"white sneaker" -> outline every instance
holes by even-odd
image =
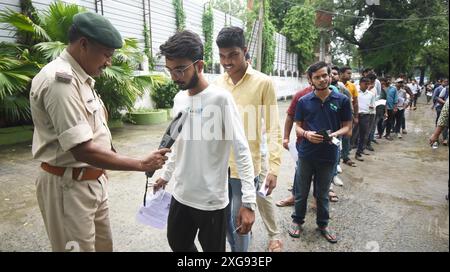
[[[402,139],[402,134],[398,133],[398,138],[401,139]]]
[[[344,184],[342,180],[337,176],[336,175],[333,179],[333,183],[338,186],[343,186]]]
[[[341,165],[337,165],[337,171],[338,173],[342,173],[343,171],[341,167],[339,166]]]

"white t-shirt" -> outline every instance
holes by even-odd
[[[358,97],[359,113],[362,114],[373,114],[373,110],[375,102],[375,97],[373,93],[371,91],[367,90],[363,92],[364,91],[359,90],[358,93]]]
[[[414,84],[410,83],[406,85],[409,87],[413,94],[417,94],[419,89],[419,88],[417,84]]]
[[[407,94],[405,90],[403,89],[398,89],[397,92],[398,99],[397,108],[398,110],[402,110],[406,107],[405,106],[407,99]]]
[[[211,211],[225,208],[229,204],[228,189],[228,164],[231,148],[233,148],[240,178],[242,183],[242,202],[251,203],[256,203],[256,193],[254,183],[254,171],[251,154],[245,135],[240,116],[232,96],[229,92],[214,85],[209,85],[206,89],[194,96],[190,96],[187,91],[181,91],[174,97],[174,113],[184,110],[188,111],[188,116],[181,132],[172,150],[170,157],[163,170],[162,178],[168,182],[173,176],[174,184],[173,197],[180,203],[197,209]]]

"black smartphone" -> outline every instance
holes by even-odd
[[[328,132],[325,130],[321,130],[317,132],[317,134],[322,135],[324,139],[324,142],[328,142],[332,140],[329,136]]]

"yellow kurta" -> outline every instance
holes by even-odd
[[[269,173],[278,176],[281,162],[282,140],[279,119],[279,114],[275,89],[272,81],[270,77],[260,72],[255,70],[249,65],[242,79],[235,85],[227,73],[222,74],[215,83],[220,86],[231,92],[238,107],[244,127],[246,137],[248,141],[252,156],[255,173],[255,177],[259,175],[261,171],[261,150],[263,129],[265,128],[267,135],[267,142],[269,157]],[[232,153],[230,157],[231,178],[240,178],[238,174],[236,164]]]

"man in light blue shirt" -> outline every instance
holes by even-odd
[[[387,118],[386,123],[386,133],[384,137],[388,140],[393,140],[393,139],[390,135],[393,126],[394,116],[394,115],[397,110],[397,106],[398,100],[397,89],[393,86],[389,86],[389,82],[385,82],[381,81],[383,88],[386,88],[386,101],[385,118]],[[399,78],[394,82],[398,84],[403,84],[403,79]]]

